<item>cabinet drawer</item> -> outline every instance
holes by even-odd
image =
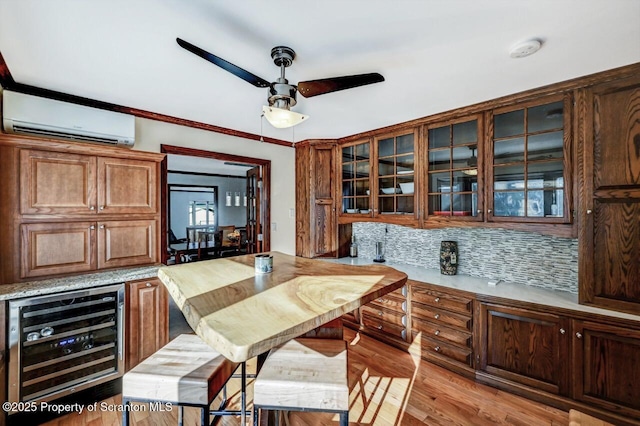
[[[367,315],[371,317],[377,318],[386,322],[395,324],[397,325],[406,326],[406,315],[392,311],[388,309],[368,306],[367,304],[361,308],[362,315]]]
[[[423,356],[432,357],[443,358],[465,364],[467,366],[472,366],[472,351],[469,349],[465,349],[449,345],[440,341],[428,338],[423,338],[421,343],[422,347]]]
[[[412,325],[414,339],[418,333],[422,332],[422,336],[431,338],[439,341],[443,341],[454,344],[470,348],[472,343],[472,333],[454,329],[429,321],[425,321],[417,318],[413,318]]]
[[[421,303],[457,312],[470,314],[472,311],[472,300],[473,299],[445,293],[416,286],[412,286],[412,300]]]
[[[416,318],[430,321],[437,324],[443,324],[452,326],[466,330],[471,331],[472,321],[471,316],[459,314],[419,303],[414,302],[412,305],[412,316]]]
[[[378,331],[406,340],[406,329],[404,326],[391,323],[384,321],[377,317],[372,316],[365,312],[363,312],[362,319],[362,323],[365,327],[378,330]]]
[[[376,309],[381,308],[385,308],[399,313],[406,312],[407,305],[406,304],[406,298],[401,295],[399,296],[395,291],[384,296],[378,298],[372,301],[368,304],[366,306],[372,307]]]

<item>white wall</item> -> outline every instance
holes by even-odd
[[[295,254],[295,217],[289,217],[289,209],[295,209],[295,152],[293,148],[255,141],[173,124],[148,119],[136,118],[136,144],[134,149],[143,151],[160,152],[160,144],[171,145],[270,160],[271,166],[271,249],[289,254]]]

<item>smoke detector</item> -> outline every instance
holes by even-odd
[[[536,39],[529,40],[518,43],[512,47],[509,53],[511,58],[521,58],[529,56],[535,53],[541,48],[542,44],[540,40]]]

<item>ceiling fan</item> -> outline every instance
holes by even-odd
[[[289,109],[297,104],[296,97],[298,92],[306,98],[380,82],[384,81],[384,77],[378,73],[371,73],[337,77],[300,82],[296,85],[289,84],[285,76],[285,69],[290,66],[295,58],[294,50],[285,46],[276,46],[271,51],[271,56],[276,66],[280,67],[280,77],[271,83],[243,69],[180,38],[176,38],[177,43],[183,48],[218,66],[253,85],[260,88],[268,88],[268,98],[269,106],[263,107],[263,114],[274,127],[283,128],[294,126],[306,120],[308,116],[294,112]]]

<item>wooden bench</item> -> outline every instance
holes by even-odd
[[[345,340],[305,338],[299,338],[290,341],[271,351],[254,382],[254,425],[258,424],[259,410],[298,411],[318,411],[338,413],[340,417],[340,426],[348,426],[349,390],[347,376],[347,352]]]
[[[201,425],[209,425],[209,415],[240,415],[244,424],[246,413],[246,363],[236,363],[228,360],[202,341],[198,336],[191,334],[182,334],[125,374],[122,381],[123,426],[129,425],[129,402],[155,402],[170,403],[179,407],[179,425],[183,423],[183,406],[201,407]],[[241,409],[237,411],[226,410],[226,384],[240,364],[242,368],[241,381]],[[224,398],[218,410],[210,410],[210,405],[222,390]]]

